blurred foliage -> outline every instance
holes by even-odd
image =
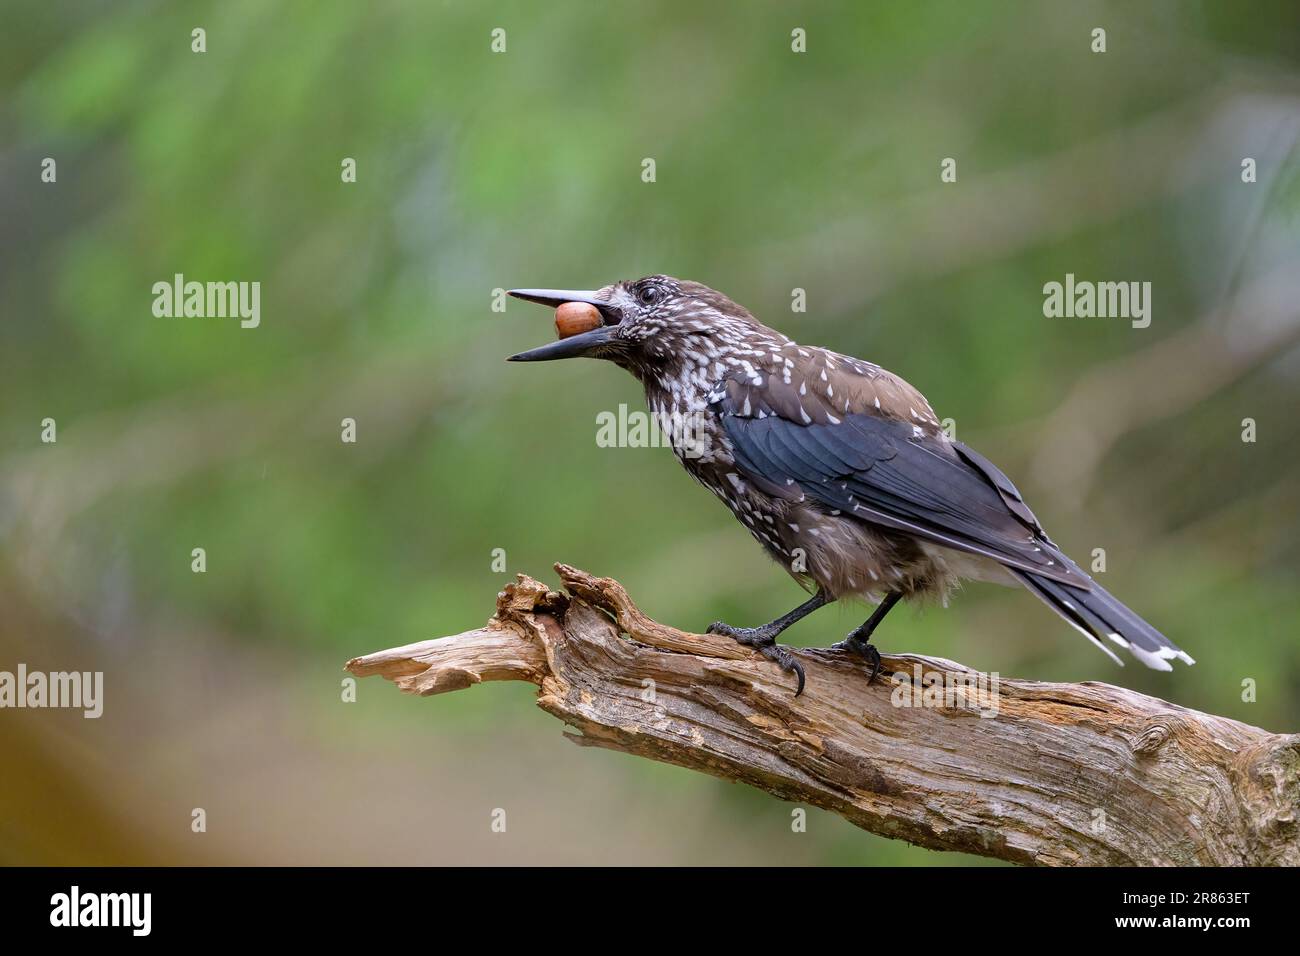
[[[355,653],[478,626],[507,576],[491,571],[492,549],[505,548],[509,569],[546,577],[556,559],[619,578],[649,614],[682,627],[765,621],[797,603],[799,592],[665,450],[596,448],[596,412],[643,404],[634,381],[597,362],[508,368],[501,359],[552,336],[548,312],[519,302],[491,312],[495,287],[589,287],[659,271],[718,287],[793,337],[878,361],[918,385],[962,436],[1012,473],[1055,538],[1080,560],[1105,546],[1108,585],[1200,661],[1171,675],[1116,668],[1025,594],[972,585],[946,610],[903,611],[880,632],[880,642],[1034,679],[1108,680],[1275,730],[1300,730],[1295,461],[1300,368],[1292,337],[1168,415],[1124,429],[1076,501],[1030,467],[1051,415],[1084,375],[1186,333],[1207,315],[1245,322],[1236,295],[1296,256],[1299,7],[1292,2],[742,4],[17,2],[0,36],[0,574],[48,634],[5,620],[0,668],[27,642],[93,648],[111,675],[149,657],[203,660],[217,648],[264,663],[326,741],[338,736],[470,739],[482,773],[502,735],[566,748],[517,688],[489,687],[420,703],[373,686],[340,718],[333,667]],[[845,863],[967,862],[870,837],[822,813],[792,842],[787,808],[766,796],[664,767],[581,754],[654,804],[716,789],[715,841],[747,846],[752,860]],[[1154,323],[1043,318],[1042,285],[1071,273],[1091,279],[1151,281]],[[243,331],[235,320],[153,318],[151,285],[173,277],[262,282],[262,326]],[[791,632],[792,643],[830,644],[861,619],[861,608],[816,614]],[[526,790],[576,800],[545,766]],[[656,835],[691,861],[698,831]],[[1150,379],[1133,385],[1144,406],[1178,383]],[[1260,183],[1240,182],[1240,157],[1258,157]],[[939,159],[958,158],[958,183],[939,184]],[[40,421],[57,419],[58,445],[39,444]],[[359,422],[356,446],[338,441],[343,416]],[[57,185],[38,180],[44,156],[58,158]],[[89,748],[104,746],[89,723],[71,729]],[[808,54],[789,51],[793,27],[807,29]],[[808,313],[790,313],[792,288],[807,289]],[[194,546],[207,548],[208,573],[190,573]],[[1108,29],[1106,54],[1089,51],[1093,27]],[[1238,438],[1246,416],[1260,422],[1256,445]],[[358,182],[340,183],[342,158],[357,159]],[[185,789],[186,771],[174,767],[158,785]],[[507,30],[507,53],[489,51],[492,28]],[[207,53],[190,52],[193,27],[207,29]],[[121,705],[149,714],[148,687]],[[642,158],[656,158],[657,183],[640,181]],[[131,744],[145,747],[156,730],[146,719]],[[1258,702],[1242,702],[1244,678],[1258,681]],[[594,850],[616,836],[587,834]]]

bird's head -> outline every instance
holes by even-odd
[[[715,354],[745,341],[746,337],[761,327],[748,311],[722,294],[701,284],[664,275],[653,275],[639,279],[620,281],[595,291],[539,289],[510,290],[511,296],[554,307],[574,302],[595,306],[602,324],[586,331],[510,357],[509,361],[543,361],[575,357],[603,358],[638,373],[682,361],[685,356]]]

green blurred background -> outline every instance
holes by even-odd
[[[754,863],[919,864],[980,862],[875,838],[814,809],[805,834],[791,833],[789,804],[709,777],[566,743],[528,686],[495,684],[421,701],[370,678],[343,704],[340,665],[352,655],[481,626],[501,585],[519,570],[550,580],[557,559],[621,580],[648,614],[685,628],[764,621],[796,604],[801,594],[666,450],[597,448],[596,413],[644,404],[632,378],[600,362],[509,368],[503,357],[554,337],[548,312],[521,302],[492,312],[494,288],[587,287],[661,271],[719,287],[792,337],[877,361],[919,386],[960,435],[1012,474],[1054,537],[1082,562],[1106,548],[1106,583],[1199,660],[1170,674],[1116,667],[1026,594],[972,584],[948,608],[896,611],[879,642],[1029,679],[1110,681],[1277,731],[1300,730],[1296,444],[1300,439],[1300,7],[1293,3],[266,3],[19,2],[7,5],[0,53],[0,668],[105,670],[105,714],[0,711],[0,861],[11,863]],[[155,319],[151,286],[180,272],[190,279],[262,282],[261,327],[244,331],[235,319]],[[1153,322],[1044,318],[1042,286],[1065,277],[1153,283]],[[828,645],[861,620],[862,609],[835,607],[797,625],[790,643]],[[939,183],[942,158],[957,158],[958,182]],[[357,444],[340,442],[341,418],[358,421]],[[57,183],[40,182],[42,158],[57,159]],[[57,420],[57,445],[39,441],[44,418]],[[507,834],[489,832],[496,807],[508,810]],[[1093,27],[1107,29],[1107,53],[1091,53]],[[342,158],[356,158],[357,183],[341,183]],[[193,547],[206,548],[208,572],[191,573]],[[192,808],[207,810],[207,833],[191,833]],[[1242,158],[1257,160],[1258,183],[1242,183]],[[807,30],[807,54],[790,51],[793,28]],[[808,312],[791,312],[791,289],[806,289]],[[206,29],[207,53],[190,52],[193,28]],[[1242,419],[1257,420],[1258,441],[1241,441]],[[657,182],[641,182],[644,157],[657,160]],[[508,574],[492,572],[494,548],[506,549]]]

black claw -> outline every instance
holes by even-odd
[[[783,670],[788,672],[793,671],[797,677],[796,698],[803,692],[805,685],[805,673],[803,667],[794,657],[788,649],[776,643],[775,637],[768,628],[738,628],[717,620],[707,628],[707,633],[728,636],[740,643],[758,650],[761,654],[774,662]]]
[[[880,653],[874,645],[869,643],[865,645],[866,655],[872,664],[872,668],[868,683],[870,684],[874,682],[881,668],[882,661]]]
[[[842,642],[836,643],[833,648],[843,650],[849,650],[865,658],[871,665],[871,672],[867,684],[873,684],[881,669],[882,663],[881,654],[875,646],[869,642],[858,639],[856,635],[852,634]]]
[[[791,658],[792,668],[797,676],[797,687],[795,695],[796,699],[803,692],[805,685],[805,673],[801,664]]]
[[[805,673],[802,666],[788,649],[775,643],[773,638],[770,643],[764,643],[758,650],[787,672],[794,672],[797,677],[797,686],[795,698],[801,694],[805,685]]]

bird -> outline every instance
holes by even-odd
[[[1155,670],[1170,671],[1172,659],[1194,664],[1188,654],[1098,584],[1052,541],[1011,480],[987,458],[947,433],[926,398],[904,379],[874,363],[795,341],[760,321],[726,295],[698,282],[657,274],[592,290],[514,289],[509,295],[546,306],[594,309],[590,329],[509,357],[508,362],[532,362],[584,357],[609,361],[631,373],[643,386],[648,407],[685,470],[724,503],[767,553],[812,596],[786,614],[760,626],[742,627],[716,621],[706,629],[753,648],[797,679],[796,698],[806,686],[803,666],[777,639],[790,625],[838,599],[859,599],[875,605],[870,617],[833,647],[859,655],[870,665],[869,681],[875,681],[882,659],[871,637],[898,602],[942,601],[965,579],[1025,587],[1120,666],[1113,644]]]

